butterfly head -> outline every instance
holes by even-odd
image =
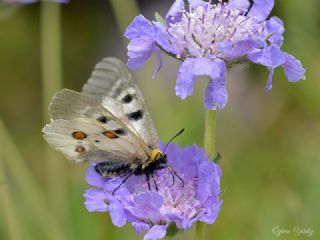
[[[167,163],[167,158],[166,154],[162,153],[159,149],[155,149],[153,150],[152,150],[150,158],[151,162]]]

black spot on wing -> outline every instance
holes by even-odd
[[[110,120],[105,116],[101,116],[97,118],[97,122],[98,121],[102,123],[106,123]]]
[[[127,113],[127,117],[129,118],[129,120],[137,121],[141,119],[142,119],[143,115],[143,111],[141,110],[137,110],[137,111],[129,113],[128,115]]]
[[[133,99],[133,96],[130,94],[128,94],[122,98],[122,102],[126,104],[130,103]]]
[[[118,135],[123,135],[121,136],[126,135],[126,131],[124,129],[120,128],[113,131],[113,132]]]

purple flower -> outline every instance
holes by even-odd
[[[133,70],[138,70],[155,51],[158,55],[159,64],[154,76],[161,68],[161,50],[182,61],[179,71],[175,89],[176,95],[183,99],[193,94],[194,83],[197,77],[202,75],[209,76],[210,80],[205,93],[204,103],[207,109],[221,109],[225,107],[228,97],[226,86],[226,80],[227,67],[236,62],[249,61],[266,66],[270,72],[265,90],[269,91],[272,87],[272,78],[275,68],[282,66],[289,81],[293,83],[304,78],[305,70],[298,59],[280,49],[282,45],[284,29],[282,21],[276,16],[266,20],[274,5],[274,0],[255,0],[251,9],[249,0],[230,0],[226,3],[221,1],[216,4],[199,0],[189,0],[189,6],[185,8],[184,0],[176,0],[166,15],[165,19],[151,22],[141,15],[136,17],[126,30],[125,35],[130,41],[128,48],[128,66]]]
[[[167,169],[157,170],[155,178],[160,192],[153,191],[149,191],[145,176],[131,176],[112,196],[112,191],[122,182],[122,177],[105,178],[95,172],[93,165],[89,167],[87,173],[87,182],[95,187],[87,190],[84,195],[86,208],[91,212],[109,212],[114,225],[121,227],[130,221],[138,234],[145,230],[146,232],[144,239],[162,239],[166,234],[167,229],[172,223],[179,229],[188,229],[194,222],[199,221],[212,224],[216,219],[220,209],[222,202],[219,197],[221,171],[218,165],[209,161],[203,150],[195,145],[188,147],[182,148],[172,143],[167,149],[168,162],[177,173],[177,174],[183,178],[184,184],[176,177],[174,186],[172,176]]]

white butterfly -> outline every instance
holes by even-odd
[[[149,175],[153,176],[154,170],[168,168],[172,173],[177,175],[167,164],[167,157],[158,149],[159,138],[154,125],[138,87],[134,84],[125,64],[116,58],[110,57],[104,59],[97,64],[90,78],[83,88],[81,93],[72,90],[64,89],[56,93],[49,107],[51,122],[43,128],[44,138],[53,148],[63,153],[66,158],[75,162],[96,161],[95,170],[103,176],[126,176],[123,182],[132,174],[139,175],[145,174],[149,185]]]

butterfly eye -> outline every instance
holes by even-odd
[[[72,137],[78,140],[82,140],[86,138],[87,136],[84,132],[80,131],[76,131],[72,133]]]

